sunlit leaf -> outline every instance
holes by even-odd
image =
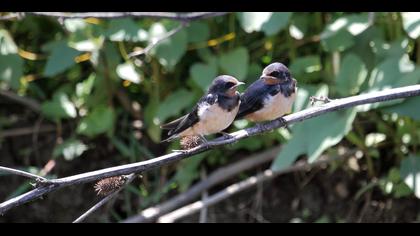
[[[48,58],[48,60],[44,72],[44,76],[53,76],[65,71],[66,70],[71,67],[75,64],[75,57],[80,54],[80,52],[68,46],[67,41],[58,41],[56,42],[52,42],[45,46],[45,50],[52,52]]]
[[[188,42],[193,43],[203,42],[207,40],[209,40],[208,39],[210,35],[210,31],[207,23],[203,22],[193,22],[187,27]]]
[[[401,177],[403,178],[405,183],[411,188],[417,198],[420,198],[420,157],[411,155],[413,156],[408,157],[401,161],[401,165],[400,169]]]
[[[23,74],[23,60],[16,54],[12,54],[4,55],[0,54],[0,81],[4,81],[11,86],[15,90],[19,88],[20,80]]]
[[[135,70],[135,66],[130,62],[126,62],[126,63],[118,65],[116,69],[116,71],[119,77],[123,79],[137,84],[140,83],[141,79],[141,77],[139,73]]]
[[[207,64],[201,63],[197,63],[193,64],[190,68],[190,76],[191,74],[192,79],[203,91],[207,90],[209,86],[217,75],[218,69],[216,60],[213,60],[213,61]]]
[[[418,12],[402,12],[401,15],[402,15],[403,25],[404,28],[407,33],[411,38],[416,39],[419,37],[420,33],[420,13]]]
[[[132,19],[128,18],[125,18],[121,19],[115,19],[111,20],[107,30],[104,34],[112,41],[129,41],[133,42],[146,41],[148,38],[148,32],[135,23]]]
[[[114,125],[115,119],[115,111],[110,107],[103,105],[101,105],[93,109],[86,117],[81,120],[77,128],[77,133],[92,137],[112,130]]]
[[[323,151],[341,141],[344,136],[351,130],[352,123],[356,115],[356,109],[348,109],[348,110],[333,112],[308,120],[306,120],[293,126],[292,131],[293,136],[283,147],[279,154],[272,164],[272,168],[276,170],[286,168],[292,164],[300,154],[307,154],[309,162],[313,162],[321,155]]]
[[[237,16],[240,22],[242,27],[247,33],[251,33],[255,31],[263,31],[267,35],[273,35],[277,33],[286,26],[292,13],[288,12],[275,13],[271,12],[243,12],[241,13],[237,13]]]
[[[320,72],[322,68],[320,57],[316,55],[312,55],[308,56],[300,57],[293,61],[289,68],[291,73],[292,74],[294,78],[298,78],[302,81],[307,81],[314,78],[318,77]]]
[[[152,54],[156,56],[159,60],[159,62],[169,70],[172,71],[177,63],[186,52],[187,46],[187,33],[185,29],[180,30],[180,31],[168,38],[159,42],[157,46],[152,50]],[[151,28],[149,41],[153,41],[158,39],[164,35],[168,31],[159,23],[155,23]]]
[[[346,55],[343,59],[341,63],[340,70],[337,77],[336,82],[337,90],[342,96],[353,95],[359,92],[360,87],[366,79],[368,72],[363,62],[359,57],[351,53]]]
[[[177,115],[181,112],[180,111],[188,107],[193,101],[194,96],[191,96],[192,93],[184,89],[179,89],[168,96],[165,100],[160,103],[157,113],[157,117],[161,123],[162,122],[164,121],[168,118],[172,116]]]
[[[235,77],[239,80],[243,80],[247,74],[248,72],[249,60],[249,56],[248,51],[245,47],[240,47],[219,56],[219,64],[222,69],[223,73],[234,76]]]
[[[50,101],[44,102],[41,107],[42,113],[48,118],[56,121],[63,118],[74,118],[78,115],[76,109],[73,104],[68,97],[68,95],[61,91],[58,91],[58,92],[54,94],[53,99]]]
[[[63,156],[65,160],[70,161],[78,157],[84,153],[89,148],[84,143],[79,140],[73,138],[63,142],[63,143],[56,146],[53,151],[53,157],[56,158],[62,156]]]

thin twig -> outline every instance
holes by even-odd
[[[80,13],[62,12],[25,12],[25,14],[31,15],[52,17],[64,19],[91,18],[110,19],[131,17],[134,18],[145,18],[164,19],[168,19],[182,21],[203,19],[223,15],[229,12],[196,12],[184,13],[162,12],[84,12]],[[10,13],[9,15],[3,16],[6,19],[14,17],[17,17],[17,13]]]
[[[90,215],[97,210],[103,205],[108,202],[112,199],[118,195],[118,194],[122,189],[133,181],[136,175],[135,174],[131,174],[125,178],[127,178],[127,179],[124,185],[114,192],[110,194],[97,203],[87,211],[80,216],[75,220],[74,219],[73,223],[80,223]]]
[[[121,222],[126,223],[147,223],[155,221],[159,217],[172,211],[184,205],[189,203],[198,197],[204,191],[244,171],[271,161],[275,158],[281,149],[279,147],[275,147],[261,153],[255,154],[248,157],[247,158],[229,165],[220,168],[213,172],[204,180],[197,183],[190,187],[187,191],[175,196],[167,201],[146,209],[139,213],[138,215],[132,216]]]
[[[40,176],[27,172],[11,168],[0,166],[0,173],[3,173],[17,175],[25,177],[36,181],[37,182],[44,181],[48,180],[45,178]]]
[[[113,176],[126,175],[133,173],[138,173],[166,165],[175,161],[181,160],[214,148],[220,146],[237,142],[239,140],[252,136],[264,133],[272,130],[331,112],[359,105],[410,97],[420,95],[420,85],[413,85],[404,87],[397,88],[349,97],[341,99],[336,99],[331,102],[316,107],[312,107],[283,117],[269,122],[262,126],[258,125],[231,133],[229,138],[222,137],[183,152],[175,152],[159,157],[150,160],[108,168],[67,177],[49,180],[46,184],[21,195],[8,200],[0,204],[0,214],[4,214],[7,210],[38,198],[45,194],[62,188],[67,186],[85,183]]]
[[[142,50],[135,51],[128,54],[128,57],[131,58],[136,56],[145,55],[149,53],[149,51],[159,44],[162,41],[169,38],[170,37],[181,30],[182,29],[187,26],[187,22],[182,22],[179,26],[166,33],[166,34],[152,41],[147,47]]]
[[[51,132],[56,130],[56,127],[52,125],[42,125],[38,127],[40,128],[35,127],[31,127],[15,128],[11,129],[3,130],[0,131],[0,138],[14,137],[27,135],[32,134],[36,132],[40,133],[47,132]]]
[[[274,178],[280,175],[298,171],[307,170],[317,166],[329,163],[333,161],[345,159],[355,152],[349,152],[344,155],[337,156],[332,158],[323,158],[310,164],[301,162],[299,162],[295,165],[285,169],[277,170],[266,169],[264,172],[246,179],[237,183],[233,184],[222,190],[210,196],[205,200],[198,201],[183,207],[161,217],[158,220],[159,223],[170,223],[174,222],[179,219],[184,217],[195,213],[199,211],[203,208],[206,208],[215,204],[232,196],[233,195],[250,188],[258,184],[263,182]]]
[[[0,96],[3,96],[9,99],[26,106],[32,110],[38,113],[41,111],[41,106],[39,102],[33,99],[26,97],[20,96],[16,94],[13,92],[4,90],[0,90]]]

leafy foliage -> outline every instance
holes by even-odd
[[[115,19],[66,19],[61,26],[55,19],[44,17],[26,17],[18,21],[0,21],[0,89],[13,91],[23,97],[37,100],[41,105],[41,116],[58,127],[65,126],[62,133],[56,132],[64,141],[56,145],[49,158],[63,157],[68,161],[75,161],[78,156],[87,156],[83,160],[89,163],[88,148],[113,153],[106,156],[122,163],[145,160],[178,148],[177,143],[160,143],[166,134],[158,126],[188,112],[218,74],[229,74],[249,84],[258,79],[263,68],[271,62],[278,61],[286,64],[298,82],[298,93],[293,112],[309,107],[308,96],[321,95],[337,98],[420,83],[419,57],[420,13],[407,13],[335,13],[244,12],[190,22],[187,26],[170,37],[159,42],[147,55],[133,59],[126,56],[136,48],[144,49],[178,26],[179,22],[166,19],[129,18]],[[339,146],[360,151],[362,158],[357,160],[365,167],[369,178],[361,189],[360,194],[371,187],[378,187],[386,194],[395,197],[418,196],[418,151],[420,147],[420,109],[416,109],[420,101],[419,97],[409,99],[365,105],[344,111],[331,113],[300,123],[256,137],[252,137],[221,149],[209,152],[164,169],[145,174],[145,185],[132,187],[141,198],[142,207],[157,201],[171,191],[184,191],[198,178],[202,166],[212,169],[240,157],[255,153],[279,144],[284,145],[271,166],[274,170],[287,168],[299,158],[307,158],[311,163],[324,153],[337,153]],[[0,128],[20,126],[22,121],[1,110]],[[228,129],[232,131],[253,125],[245,120],[238,120]],[[34,123],[31,116],[27,123]]]

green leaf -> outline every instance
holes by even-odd
[[[354,44],[354,37],[364,32],[369,26],[368,17],[367,12],[362,14],[356,14],[348,15],[341,17],[325,27],[327,28],[322,32],[321,37],[322,43],[326,51],[342,51],[350,47]]]
[[[277,12],[272,14],[268,21],[264,22],[262,26],[262,30],[265,34],[265,35],[269,36],[277,34],[278,32],[286,27],[292,14],[291,12]]]
[[[7,30],[1,29],[0,30],[0,55],[16,54],[18,53],[18,49],[12,38]]]
[[[366,79],[368,72],[366,67],[362,60],[359,57],[352,53],[349,53],[343,58],[340,69],[336,81],[336,87],[339,94],[343,96],[353,95],[359,93],[360,87]]]
[[[77,128],[77,133],[91,137],[113,130],[115,119],[115,111],[110,107],[103,105],[101,105],[93,109],[94,110],[81,120]]]
[[[192,96],[192,92],[190,92],[184,89],[179,89],[170,95],[166,97],[164,101],[160,103],[157,113],[157,118],[159,119],[159,123],[164,121],[168,118],[172,116],[177,115],[184,109],[191,105],[194,97]]]
[[[151,54],[155,55],[159,60],[160,63],[164,66],[170,71],[172,71],[178,62],[186,52],[187,46],[187,33],[185,29],[182,29],[175,34],[168,38],[158,43],[158,45],[152,50]],[[161,23],[156,23],[151,26],[150,32],[150,36],[149,40],[155,40],[163,36],[167,31]]]
[[[44,47],[46,51],[51,51],[51,54],[48,59],[44,72],[44,76],[53,76],[65,71],[66,70],[71,67],[76,63],[74,59],[80,52],[68,46],[66,41],[59,41],[50,43]]]
[[[50,101],[44,102],[41,107],[41,110],[44,115],[48,118],[52,120],[57,121],[60,119],[65,118],[74,118],[77,116],[77,112],[75,108],[73,103],[69,100],[68,95],[61,91],[57,91],[53,96],[52,100]]]
[[[0,54],[0,81],[4,81],[8,84],[15,90],[19,89],[20,81],[21,76],[22,78],[23,72],[23,61],[18,54],[12,54],[4,55]]]
[[[420,198],[420,157],[418,156],[414,156],[412,155],[402,160],[400,170],[401,177],[403,178],[405,183],[411,188],[417,198]]]
[[[83,19],[65,19],[64,21],[64,25],[65,29],[73,33],[79,30],[84,30],[86,28],[87,24],[85,20]]]
[[[213,61],[207,64],[201,63],[197,63],[193,64],[190,68],[190,75],[192,79],[203,91],[207,90],[209,86],[217,75],[218,71],[217,62],[216,60],[211,60]]]
[[[402,103],[391,106],[386,107],[382,109],[385,112],[392,113],[396,113],[402,116],[406,116],[410,117],[415,120],[420,121],[420,109],[412,109],[416,107],[420,104],[420,96],[415,96],[417,97],[408,98],[403,102]]]
[[[140,74],[136,71],[135,66],[130,62],[126,62],[126,63],[118,65],[116,69],[116,72],[121,79],[127,80],[136,84],[138,84],[141,82],[141,78]]]
[[[310,15],[306,14],[308,13],[304,13],[298,12],[300,13],[295,13],[292,15],[291,22],[289,29],[289,32],[292,37],[298,40],[299,40],[303,39],[306,34],[307,34],[308,28],[310,21]]]
[[[420,69],[415,70],[415,66],[409,59],[408,55],[403,55],[402,57],[390,58],[380,64],[372,71],[368,80],[369,89],[363,93],[366,93],[404,86],[416,84],[420,75]],[[402,102],[402,99],[396,100],[371,104],[362,105],[357,107],[358,111],[367,111],[374,108],[382,107],[391,105]]]
[[[354,39],[352,35],[349,32],[345,31],[338,31],[334,36],[328,37],[323,38],[321,42],[325,50],[325,51],[329,52],[338,51],[344,51],[344,50],[349,48],[354,45]]]
[[[293,77],[297,78],[301,78],[307,80],[319,76],[319,72],[321,71],[322,67],[320,59],[320,56],[316,55],[312,55],[308,56],[305,56],[297,58],[292,63],[289,68]]]
[[[57,158],[58,157],[63,156],[65,160],[70,161],[80,156],[87,150],[88,150],[88,147],[79,140],[73,138],[68,140],[67,140],[61,144],[55,147],[53,151],[53,158]]]
[[[416,39],[420,36],[420,13],[418,12],[402,12],[401,15],[402,15],[403,25],[404,29],[411,38]]]
[[[125,18],[121,19],[117,19],[111,20],[107,30],[104,35],[109,38],[112,41],[126,41],[133,42],[146,41],[148,38],[148,32],[145,30],[140,28],[140,26],[135,23],[132,19],[128,18]]]
[[[223,73],[233,76],[239,80],[243,80],[247,74],[248,72],[249,60],[249,56],[248,51],[246,48],[242,47],[238,47],[238,48],[224,54],[220,55],[219,60],[219,65],[222,69]]]
[[[276,34],[286,26],[292,14],[289,12],[276,13],[270,12],[244,12],[240,13],[236,13],[237,17],[240,22],[241,26],[247,33],[251,33],[255,31],[262,31],[268,36]]]
[[[354,109],[347,110],[330,113],[304,121],[293,126],[292,131],[293,136],[284,146],[282,150],[272,164],[272,169],[277,170],[289,167],[296,159],[300,154],[307,154],[309,162],[313,162],[321,155],[323,151],[341,141],[344,136],[351,130],[352,123],[356,115],[356,110]],[[317,96],[319,96],[320,92],[317,92]]]
[[[201,22],[193,22],[188,26],[187,30],[188,40],[189,43],[195,43],[202,42],[208,40],[208,39],[210,35],[210,31],[207,23]]]

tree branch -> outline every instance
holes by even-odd
[[[229,12],[196,12],[184,13],[162,12],[85,12],[81,13],[59,12],[25,12],[24,14],[40,16],[54,17],[64,19],[93,18],[110,19],[130,17],[135,18],[143,18],[168,19],[180,21],[188,21],[208,18],[227,14]],[[0,20],[6,20],[18,17],[20,13],[10,13],[7,15],[1,16]]]
[[[285,169],[281,170],[274,171],[270,169],[265,170],[264,172],[246,179],[237,183],[233,184],[222,190],[208,197],[207,199],[198,201],[185,206],[163,216],[158,219],[158,223],[171,223],[179,219],[197,212],[204,208],[214,205],[219,202],[228,198],[235,194],[250,188],[260,183],[274,178],[280,175],[298,171],[306,170],[316,166],[329,163],[333,161],[344,159],[355,153],[353,152],[348,152],[346,154],[332,158],[320,158],[321,160],[316,161],[310,164],[302,162],[299,162],[293,166]]]
[[[10,91],[0,90],[0,96],[2,96],[21,104],[26,106],[32,110],[38,113],[40,113],[41,109],[41,106],[39,102],[33,99],[21,96],[18,95],[13,92]]]
[[[120,189],[119,189],[112,193],[107,196],[100,201],[83,214],[75,220],[74,219],[73,223],[80,223],[85,219],[91,214],[98,209],[103,205],[108,202],[112,199],[118,195],[118,194],[122,189],[133,181],[136,175],[134,174],[130,174],[127,178],[126,182],[125,182],[124,186],[121,186]]]
[[[45,178],[40,176],[27,172],[11,168],[0,166],[0,173],[3,173],[17,175],[25,177],[31,179],[35,180],[37,182],[44,181],[48,180]]]
[[[420,95],[420,85],[413,85],[404,87],[397,88],[349,97],[341,99],[336,99],[326,104],[306,109],[266,123],[263,126],[259,125],[231,133],[231,138],[218,138],[214,140],[184,152],[175,152],[155,158],[150,160],[108,168],[67,177],[56,179],[46,181],[43,185],[22,195],[15,197],[0,204],[0,214],[4,214],[7,210],[38,198],[45,194],[62,188],[66,186],[85,183],[113,176],[126,175],[133,173],[138,173],[166,165],[175,161],[178,161],[213,148],[236,142],[247,137],[259,134],[308,119],[330,112],[360,105],[416,96]]]

